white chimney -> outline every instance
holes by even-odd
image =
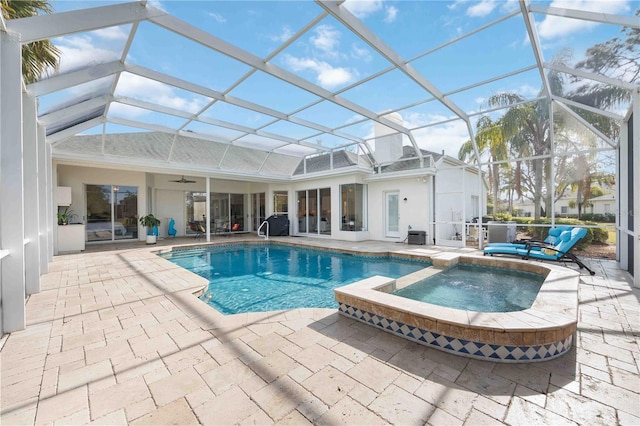
[[[403,153],[402,148],[402,134],[397,131],[375,121],[374,129],[375,133],[375,151],[374,155],[377,161],[383,163],[394,161],[401,157]],[[396,112],[394,112],[381,116],[387,119],[402,126],[403,122],[401,115]]]

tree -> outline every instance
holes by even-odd
[[[493,122],[489,116],[484,116],[477,122],[476,143],[480,156],[487,155],[488,159],[491,163],[489,170],[489,184],[493,206],[494,213],[498,212],[500,207],[500,168],[509,168],[508,164],[495,164],[508,158],[508,148],[502,135],[500,122]],[[458,154],[459,159],[465,161],[471,161],[475,159],[475,153],[470,139],[462,145]]]
[[[22,73],[24,81],[28,84],[36,81],[40,78],[49,70],[57,71],[58,69],[61,51],[48,40],[40,40],[22,46]],[[0,0],[0,7],[4,20],[16,19],[36,16],[41,13],[52,13],[53,9],[47,0]]]
[[[508,141],[512,151],[519,158],[531,156],[535,158],[526,161],[533,175],[532,193],[534,204],[535,219],[540,219],[544,184],[549,180],[544,178],[548,173],[548,161],[541,157],[550,154],[550,133],[548,101],[542,100],[524,104],[525,98],[515,93],[503,92],[491,96],[487,102],[490,107],[504,107],[508,108],[501,120],[501,130],[503,140]]]
[[[616,78],[633,83],[637,81],[640,74],[640,29],[636,28],[624,27],[621,31],[624,37],[615,37],[610,40],[595,45],[587,49],[585,59],[575,64],[576,68],[607,76]],[[631,100],[631,91],[602,83],[588,82],[580,85],[568,95],[570,99],[593,107],[602,108],[614,107]],[[635,12],[636,16],[640,17],[640,9]],[[574,77],[573,81],[578,81],[578,77]]]

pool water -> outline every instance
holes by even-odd
[[[271,243],[267,245],[238,245],[176,251],[160,255],[168,260],[209,280],[209,287],[200,298],[222,313],[231,314],[317,307],[322,308],[337,308],[333,293],[334,288],[377,275],[395,278],[409,274],[429,266],[430,262],[395,258],[386,256],[368,257],[321,250],[316,250]]]
[[[546,277],[538,274],[501,268],[461,264],[458,265],[401,289],[394,291],[392,294],[441,306],[477,312],[510,312],[523,310],[531,307]]]

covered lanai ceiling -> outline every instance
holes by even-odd
[[[530,101],[546,96],[574,111],[585,110],[621,120],[625,106],[602,111],[565,99],[562,93],[553,93],[546,76],[551,69],[576,79],[573,86],[590,82],[606,83],[623,90],[638,90],[623,69],[616,75],[599,75],[573,69],[572,64],[583,58],[586,48],[619,35],[623,27],[640,28],[632,1],[567,2],[491,1],[268,1],[246,2],[200,1],[148,1],[132,2],[60,1],[51,3],[58,13],[4,22],[8,32],[18,33],[24,43],[49,38],[62,52],[60,70],[25,88],[38,97],[38,115],[57,158],[113,164],[135,164],[203,175],[214,172],[253,176],[292,177],[302,158],[345,148],[366,158],[375,151],[374,130],[377,122],[386,134],[401,134],[404,145],[456,156],[461,143],[472,138],[476,122],[482,114],[495,113],[482,101],[501,91],[516,92]],[[553,61],[564,51],[564,63]]]

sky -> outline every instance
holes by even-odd
[[[322,99],[317,92],[325,91],[376,114],[399,109],[403,124],[422,148],[455,156],[461,144],[470,138],[466,123],[424,88],[392,65],[387,58],[331,16],[322,17],[323,9],[311,1],[189,1],[148,0],[148,5],[158,8],[230,44],[232,48],[313,84],[316,92],[311,93],[259,70],[251,72],[251,67],[149,22],[140,22],[125,59],[126,63],[151,69],[296,118],[313,122],[368,141],[374,136],[374,123],[352,110]],[[538,71],[532,68],[536,61],[522,16],[517,14],[476,32],[480,28],[520,9],[517,0],[397,1],[370,1],[348,0],[344,6],[381,41],[380,45],[421,74],[426,82],[471,117],[472,126],[486,106],[487,97],[499,92],[514,92],[528,99],[536,97],[542,86]],[[185,119],[121,103],[112,104],[109,111],[111,117],[203,133],[219,139],[249,146],[279,147],[282,141],[263,136],[273,134],[330,147],[344,144],[351,141],[298,124],[276,120],[271,116],[223,102],[130,73],[124,73],[117,82],[116,96],[160,105],[205,117],[208,123],[186,123]],[[534,14],[544,61],[549,62],[566,48],[571,50],[570,64],[580,60],[588,47],[618,35],[622,27],[578,20]],[[71,34],[51,40],[62,50],[61,73],[122,59],[133,25],[123,25],[85,33]],[[111,77],[40,98],[41,113],[56,109],[60,104],[108,93],[115,83]],[[597,1],[572,0],[568,1],[532,1],[537,4],[628,16],[634,16],[634,1],[601,0]],[[56,12],[102,6],[120,2],[52,0]],[[107,131],[142,131],[128,126],[108,124]],[[236,126],[260,130],[263,135],[247,135]],[[298,154],[310,152],[296,146],[289,152]],[[103,131],[101,126],[84,132],[89,134]],[[211,123],[234,123],[233,129]],[[505,75],[497,81],[487,81]]]

